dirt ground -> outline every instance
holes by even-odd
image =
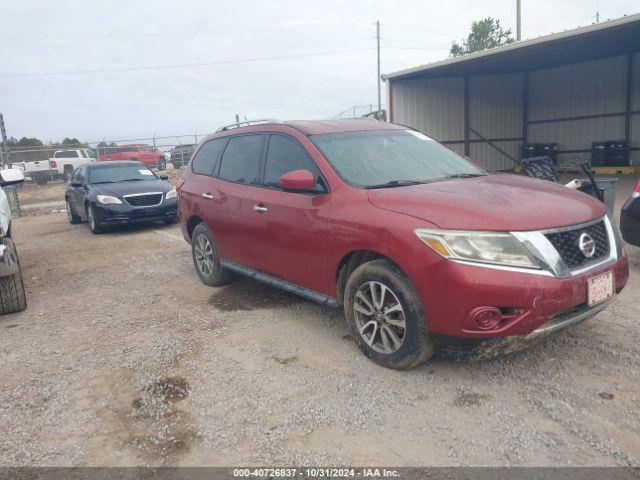
[[[329,465],[450,466],[563,465],[598,466],[640,465],[640,250],[627,246],[631,267],[631,280],[612,308],[549,341],[524,352],[491,361],[473,362],[437,358],[412,371],[398,372],[376,366],[359,353],[348,332],[341,313],[246,279],[218,289],[204,286],[194,272],[190,251],[177,226],[154,225],[93,236],[85,225],[70,226],[63,212],[15,219],[14,229],[28,291],[28,310],[0,318],[0,465],[74,466],[187,465]],[[628,196],[633,180],[625,178],[618,187],[619,199]]]

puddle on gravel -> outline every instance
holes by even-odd
[[[270,309],[281,308],[305,301],[304,299],[296,295],[254,280],[245,279],[240,281],[234,282],[224,287],[210,297],[210,303],[216,307],[219,311],[247,311],[261,309]]]
[[[469,393],[462,393],[454,400],[453,405],[458,407],[479,406],[483,404],[486,400],[490,399],[490,396],[485,394]]]

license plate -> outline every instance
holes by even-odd
[[[588,279],[588,292],[587,294],[588,306],[592,306],[613,297],[614,293],[614,279],[613,272],[611,271]]]

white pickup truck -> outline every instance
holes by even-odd
[[[0,169],[0,207],[0,314],[19,312],[26,308],[26,295],[22,277],[20,265],[16,248],[12,238],[11,208],[3,188],[10,185],[22,183],[24,179],[24,174],[19,168]]]
[[[22,162],[14,164],[24,172],[25,176],[29,176],[33,181],[39,184],[45,184],[49,181],[62,177],[65,181],[69,179],[73,171],[78,166],[90,162],[94,162],[98,160],[94,151],[90,149],[65,149],[55,151],[53,157],[46,160],[41,160],[26,162]]]

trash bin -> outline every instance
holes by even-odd
[[[614,210],[617,178],[595,178],[596,187],[601,193],[603,201],[607,207],[610,214],[614,216]],[[597,194],[590,188],[585,192],[597,198]],[[584,185],[590,185],[590,179],[581,179]]]

